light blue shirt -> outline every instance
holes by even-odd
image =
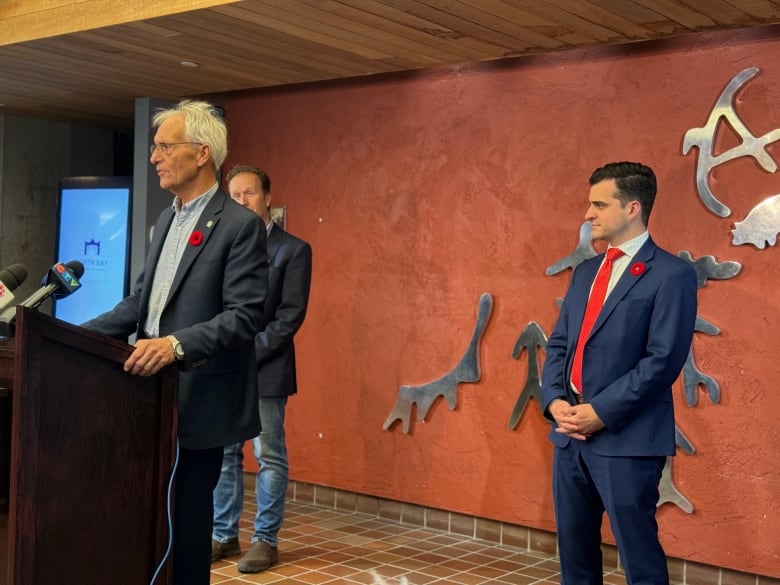
[[[216,182],[211,189],[186,204],[182,204],[181,199],[176,197],[172,205],[174,213],[174,218],[167,234],[157,263],[151,288],[147,318],[143,328],[148,337],[159,337],[159,325],[161,315],[165,307],[173,280],[186,247],[189,243],[189,239],[203,211],[216,192],[218,187]]]

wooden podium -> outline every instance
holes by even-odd
[[[168,547],[168,487],[176,451],[176,394],[179,372],[172,365],[149,379],[126,374],[121,366],[132,351],[131,346],[27,309],[19,308],[15,341],[0,349],[0,387],[10,388],[11,417],[10,480],[7,518],[0,518],[0,531],[7,521],[7,533],[0,541],[6,547],[0,554],[0,585],[149,585]],[[170,563],[165,564],[154,585],[170,584]],[[0,450],[6,451],[8,445],[0,443]]]

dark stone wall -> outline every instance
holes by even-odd
[[[112,176],[118,168],[121,174],[127,174],[128,137],[110,129],[79,126],[61,122],[0,115],[0,269],[17,262],[28,269],[28,278],[13,294],[23,299],[39,287],[40,279],[57,260],[68,260],[55,258],[58,183],[61,178],[72,176]],[[40,307],[45,313],[50,311],[50,301]],[[130,167],[132,167],[132,152],[130,151]]]

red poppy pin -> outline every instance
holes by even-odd
[[[203,237],[203,232],[195,230],[191,234],[189,240],[189,244],[193,246],[198,246],[202,243]]]
[[[645,270],[645,265],[642,261],[638,261],[634,263],[633,263],[630,268],[631,272],[632,275],[637,276],[641,275]]]

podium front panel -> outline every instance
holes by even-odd
[[[18,585],[60,585],[149,584],[168,546],[167,491],[175,455],[177,370],[169,367],[159,375],[147,378],[128,375],[121,368],[132,347],[38,313],[23,311],[18,320],[13,401],[9,526],[9,582]],[[167,565],[155,583],[163,585],[170,582]]]

